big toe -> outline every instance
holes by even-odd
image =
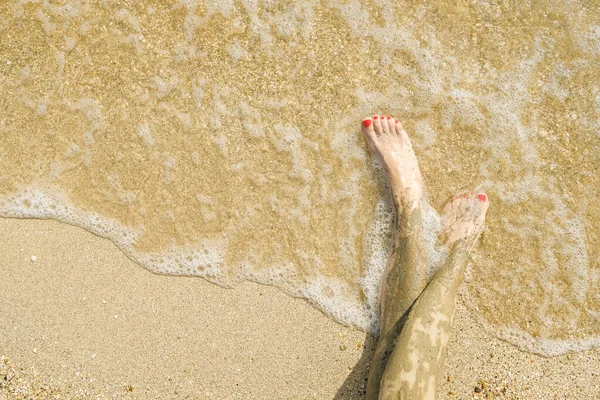
[[[370,118],[366,118],[362,120],[361,126],[361,130],[366,139],[371,140],[375,137],[375,133],[373,125],[373,120]]]
[[[471,213],[472,218],[480,217],[484,218],[488,208],[489,208],[489,201],[487,195],[484,193],[470,192],[463,197],[465,198],[460,198],[462,207],[466,209],[465,211]]]
[[[480,215],[484,217],[487,210],[489,206],[489,202],[486,193],[479,193],[472,191],[465,195],[462,206],[466,208],[465,212],[472,212],[471,216],[474,218],[479,217]]]
[[[484,209],[484,213],[489,207],[489,201],[488,196],[484,193],[478,193],[476,196],[477,199],[479,203],[480,208]]]

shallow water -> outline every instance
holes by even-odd
[[[490,330],[526,350],[549,355],[600,344],[600,204],[600,152],[600,5],[587,1],[284,1],[235,0],[118,2],[114,1],[23,0],[0,3],[0,215],[52,218],[74,224],[109,238],[138,263],[158,273],[198,275],[225,286],[246,278],[275,285],[293,295],[305,297],[340,321],[373,330],[376,326],[378,282],[385,262],[392,210],[376,164],[372,162],[358,128],[362,116],[378,113],[399,117],[412,137],[424,177],[428,196],[427,227],[429,246],[434,246],[438,211],[452,194],[465,189],[487,191],[491,202],[486,232],[467,274],[465,302]]]

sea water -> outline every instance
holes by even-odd
[[[464,301],[486,328],[523,349],[549,356],[600,344],[600,155],[600,7],[598,2],[553,0],[524,1],[308,0],[147,0],[141,1],[17,0],[0,2],[0,216],[50,218],[73,224],[110,239],[138,264],[158,273],[200,276],[224,287],[246,279],[278,286],[291,295],[304,297],[338,321],[376,332],[379,282],[386,261],[394,213],[379,167],[371,158],[358,126],[363,117],[377,113],[398,117],[412,138],[426,185],[426,241],[431,253],[429,275],[434,273],[440,258],[436,241],[440,209],[452,195],[463,190],[486,191],[491,202],[486,229],[464,282]]]

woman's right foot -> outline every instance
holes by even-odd
[[[403,129],[400,122],[391,117],[376,115],[371,118],[365,118],[362,122],[362,132],[366,139],[373,154],[381,163],[384,168],[391,187],[395,203],[399,206],[410,209],[420,207],[422,195],[422,179],[418,163],[409,138],[407,134]]]
[[[486,194],[471,192],[455,196],[452,200],[447,203],[442,213],[442,230],[440,236],[441,241],[450,249],[461,240],[465,241],[470,251],[474,248],[484,228],[486,213],[489,207],[489,202]]]

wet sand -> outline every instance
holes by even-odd
[[[47,220],[0,219],[0,357],[0,399],[27,398],[250,399],[360,399],[374,340],[362,332],[336,323],[303,300],[291,298],[275,288],[247,282],[232,289],[224,289],[197,278],[155,275],[133,263],[110,242],[78,228]],[[440,391],[442,399],[493,398],[546,399],[575,399],[600,398],[600,351],[594,350],[549,358],[524,353],[484,332],[460,301]]]
[[[192,273],[226,285],[246,276],[310,299],[339,321],[369,329],[373,321],[392,213],[358,125],[363,117],[377,113],[400,118],[413,141],[431,207],[440,211],[450,196],[468,189],[487,193],[493,206],[486,218],[486,230],[473,263],[464,298],[502,338],[543,355],[600,343],[600,176],[600,115],[599,100],[600,60],[597,22],[600,11],[599,1],[512,1],[325,0],[284,1],[216,0],[144,1],[14,0],[0,3],[0,81],[0,216],[50,218],[70,222],[107,237],[150,270],[171,274]],[[427,236],[434,248],[436,215],[432,212]]]

